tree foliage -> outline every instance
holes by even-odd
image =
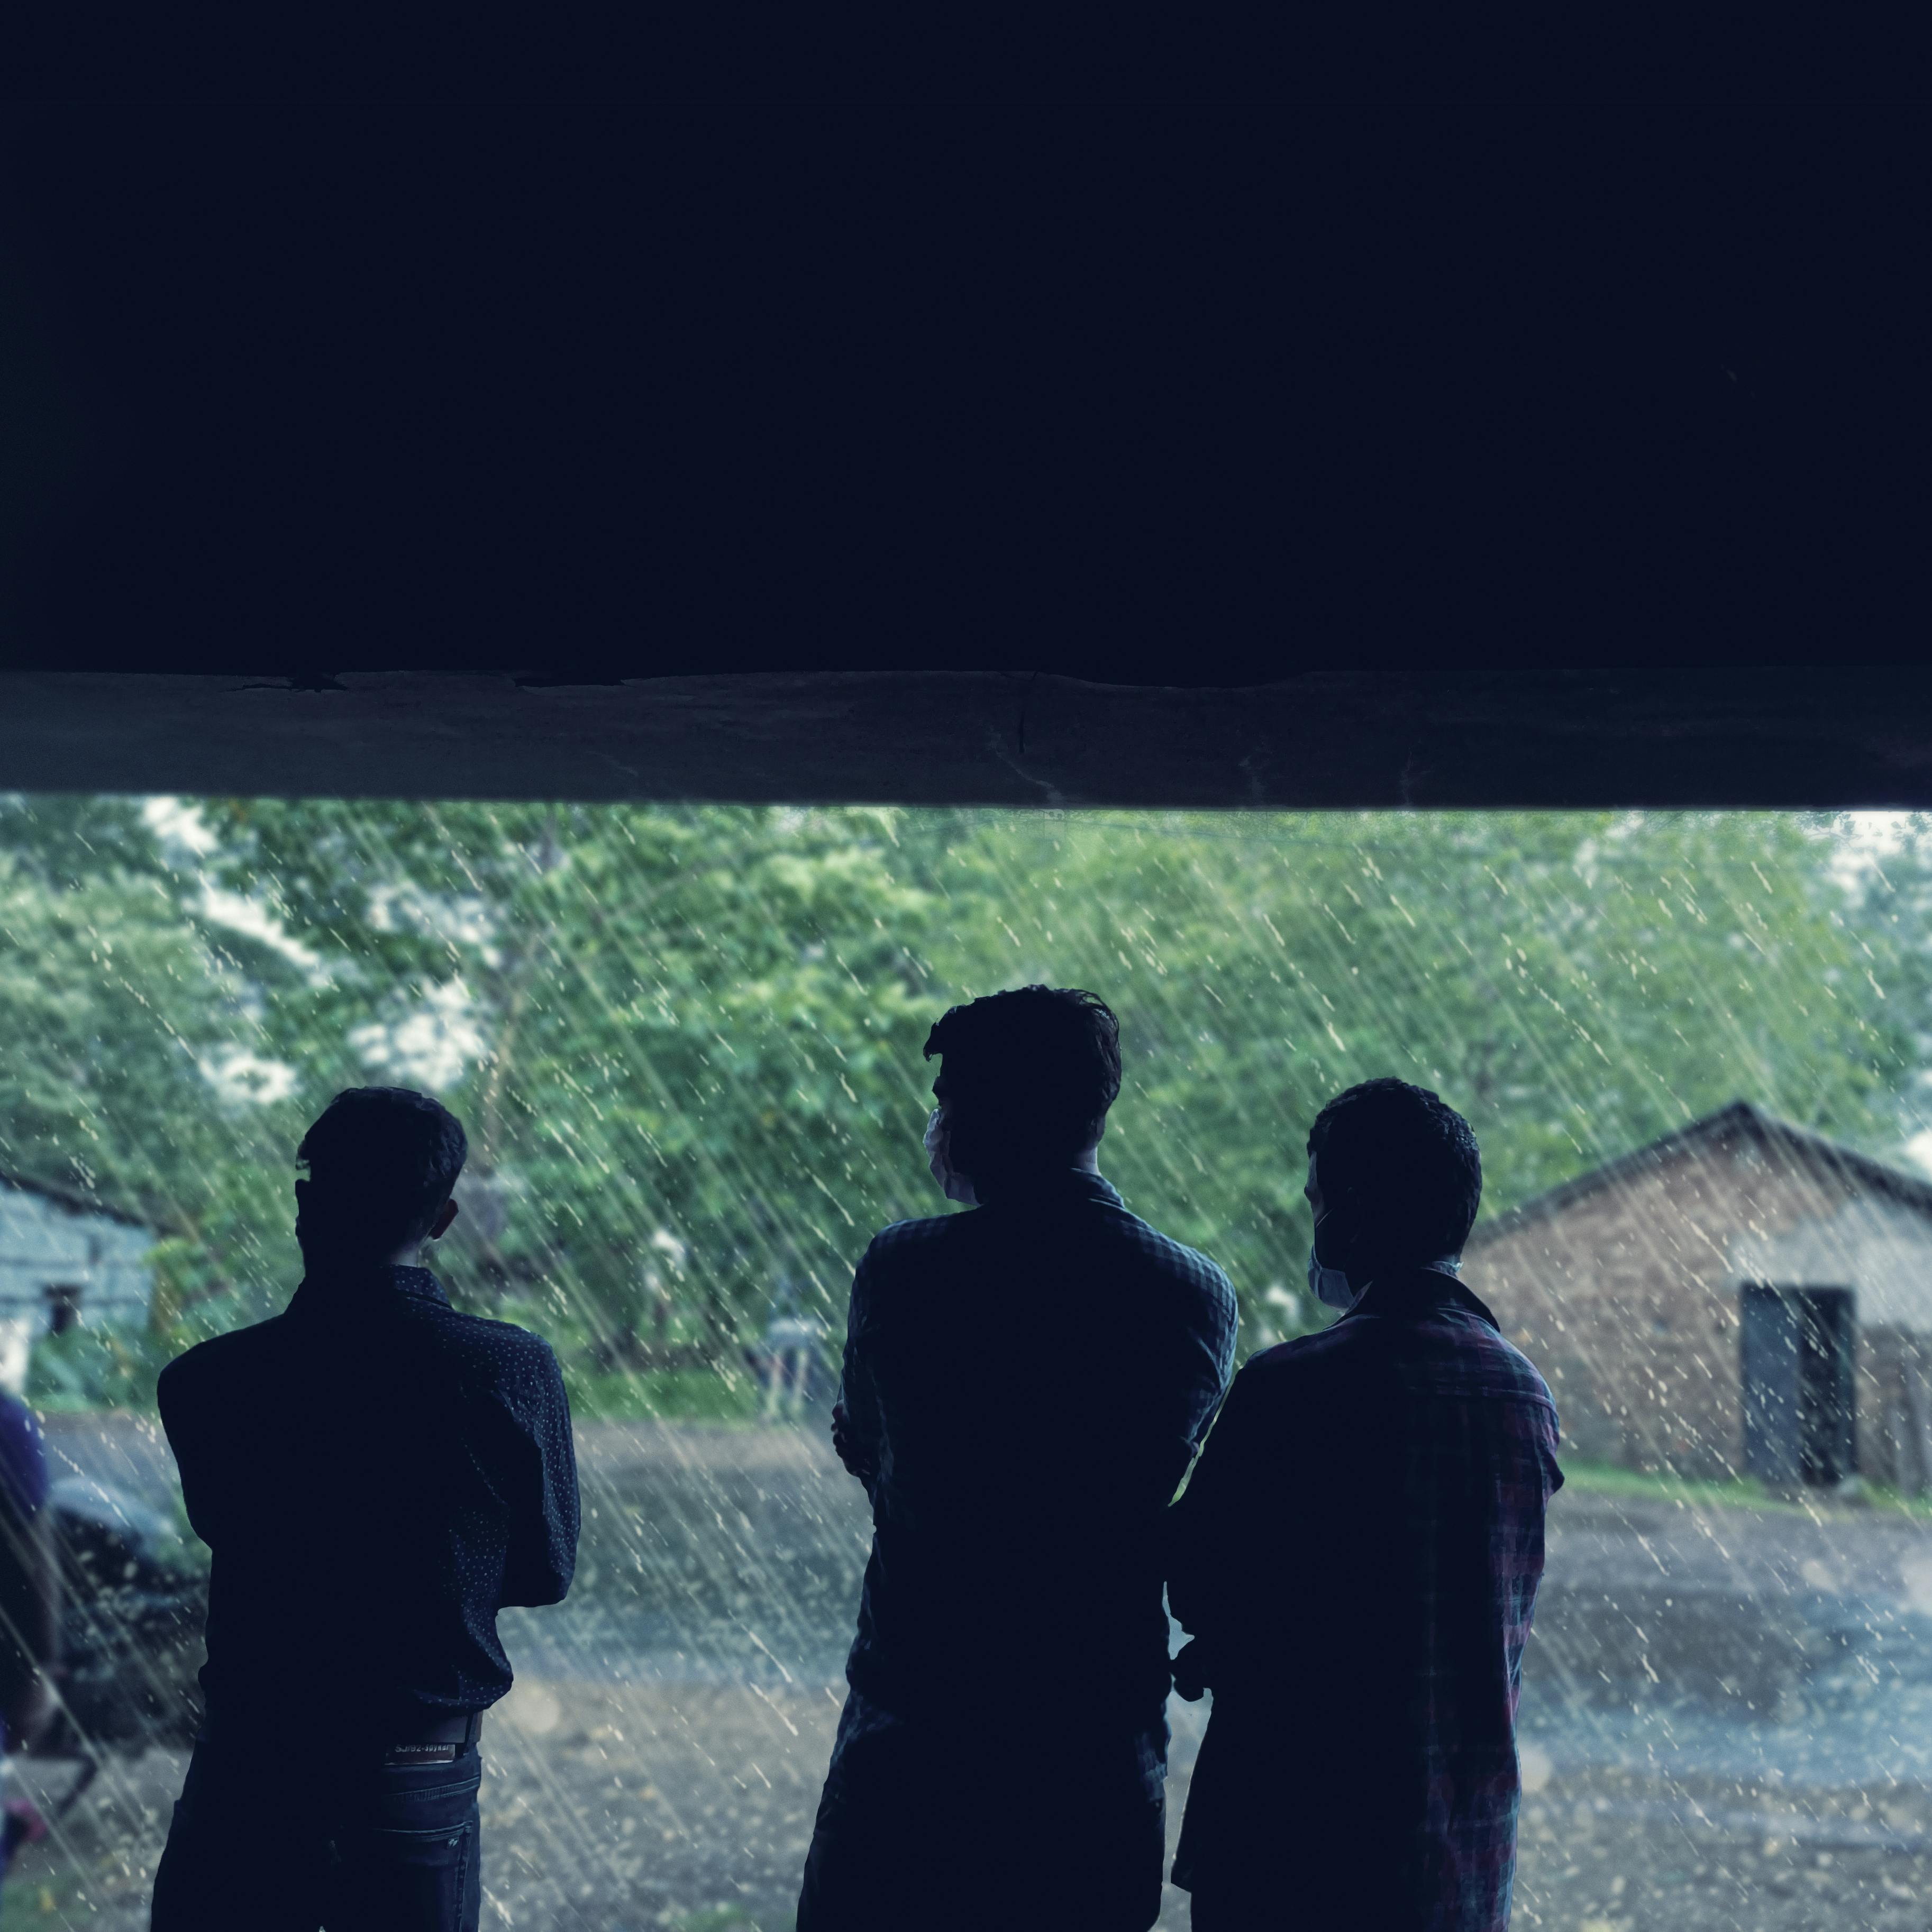
[[[1433,1087],[1468,1115],[1485,1151],[1486,1212],[1497,1211],[1740,1096],[1868,1146],[1893,1147],[1904,1042],[1840,914],[1828,836],[1789,816],[1372,814],[1169,819],[994,820],[955,855],[964,893],[1004,907],[1012,928],[1009,976],[1052,971],[1098,982],[1130,1019],[1132,1070],[1115,1120],[1112,1165],[1184,1236],[1222,1256],[1248,1292],[1298,1284],[1309,1235],[1301,1191],[1306,1126],[1324,1100],[1355,1080],[1388,1073]]]
[[[538,1322],[580,1376],[651,1379],[694,1362],[732,1376],[738,1347],[779,1304],[837,1316],[855,1256],[883,1221],[939,1210],[918,1148],[931,1075],[920,1054],[930,1022],[953,1000],[1034,980],[1090,986],[1120,1013],[1128,1067],[1102,1159],[1136,1209],[1228,1265],[1259,1336],[1300,1324],[1304,1133],[1320,1103],[1352,1080],[1388,1072],[1431,1084],[1468,1114],[1483,1143],[1492,1211],[1740,1096],[1882,1154],[1895,1154],[1924,1051],[1923,940],[1900,910],[1906,886],[1847,886],[1842,839],[1820,823],[1767,814],[1078,814],[224,800],[163,812],[121,800],[14,800],[0,826],[0,1166],[88,1187],[148,1216],[164,1233],[154,1352],[277,1304],[296,1276],[286,1192],[301,1130],[339,1087],[379,1078],[435,1088],[466,1121],[473,1149],[460,1219],[440,1261],[460,1299]]]

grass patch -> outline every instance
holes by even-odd
[[[187,1342],[144,1329],[94,1329],[78,1326],[62,1336],[37,1336],[31,1354],[27,1400],[43,1412],[70,1413],[118,1408],[152,1414],[155,1407],[154,1388],[160,1370]]]
[[[1871,1507],[1895,1511],[1918,1520],[1932,1521],[1932,1496],[1907,1497],[1893,1489],[1876,1485],[1868,1486],[1867,1498]]]
[[[1702,1506],[1725,1505],[1756,1509],[1802,1508],[1798,1504],[1772,1493],[1755,1479],[1689,1479],[1667,1472],[1641,1472],[1618,1466],[1561,1456],[1566,1488],[1580,1492]]]
[[[42,1874],[29,1870],[27,1873],[16,1871],[9,1876],[0,1893],[0,1932],[55,1932],[55,1928],[76,1926],[93,1918],[92,1907],[80,1902],[83,1881],[69,1870]]]
[[[1932,1522],[1932,1497],[1906,1498],[1891,1488],[1867,1484],[1851,1497],[1822,1489],[1796,1493],[1772,1490],[1755,1478],[1690,1479],[1666,1472],[1647,1472],[1564,1456],[1561,1459],[1568,1489],[1581,1493],[1616,1496],[1690,1507],[1718,1506],[1811,1515],[1855,1508],[1890,1512]]]

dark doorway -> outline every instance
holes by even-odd
[[[1842,1287],[1798,1288],[1748,1283],[1741,1291],[1741,1352],[1745,1460],[1748,1472],[1767,1483],[1828,1486],[1854,1473],[1856,1467],[1854,1361],[1855,1310],[1853,1290]]]

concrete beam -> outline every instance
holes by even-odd
[[[1489,671],[1427,679],[1385,668],[1304,673],[1242,688],[1107,685],[1055,674],[982,671],[803,671],[637,677],[575,684],[496,671],[241,674],[15,672],[0,675],[0,786],[10,789],[429,797],[712,800],[1067,807],[1932,806],[1932,670],[1777,668]]]

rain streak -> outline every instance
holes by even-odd
[[[852,1265],[880,1226],[949,1210],[926,1172],[926,1029],[956,1000],[1034,981],[1092,988],[1120,1014],[1126,1077],[1100,1161],[1130,1207],[1226,1269],[1242,1304],[1240,1357],[1332,1318],[1306,1292],[1305,1133],[1324,1100],[1384,1073],[1436,1088],[1475,1128],[1486,1180],[1464,1277],[1548,1378],[1563,1421],[1564,1471],[1522,1701],[1523,1809],[1514,1924],[1564,1932],[1924,1926],[1932,1882],[1932,824],[1906,814],[1564,813],[1156,814],[11,796],[0,797],[0,1376],[45,1418],[67,1587],[62,1712],[34,1754],[7,1760],[4,1798],[32,1802],[50,1828],[14,1856],[0,1926],[138,1928],[194,1729],[204,1567],[153,1412],[160,1367],[193,1342],[278,1310],[299,1279],[290,1190],[302,1130],[339,1088],[380,1081],[434,1092],[470,1134],[459,1221],[433,1260],[455,1304],[538,1331],[562,1361],[578,1430],[585,1521],[578,1576],[564,1605],[501,1618],[518,1684],[484,1728],[484,1926],[719,1932],[788,1928],[834,1726],[870,1521],[826,1438]],[[1178,1826],[1204,1708],[1174,1702],[1168,1817]],[[950,1318],[961,1377],[998,1362],[982,1309]],[[998,1712],[993,1760],[1026,1749],[1026,1688]],[[1186,1927],[1186,1895],[1169,1888],[1162,1927]]]

